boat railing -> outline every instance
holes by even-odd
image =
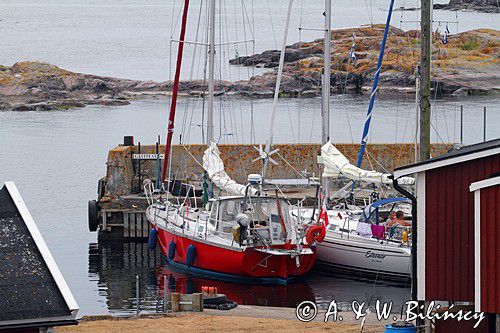
[[[154,191],[154,186],[153,182],[149,179],[145,182],[144,187],[144,193],[146,197],[148,204],[148,206],[153,204],[154,203],[154,199],[153,195]]]

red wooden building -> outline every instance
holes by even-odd
[[[471,184],[470,189],[474,193],[475,215],[475,229],[474,233],[475,249],[475,310],[479,312],[495,313],[500,314],[500,275],[499,271],[500,265],[500,175],[496,177],[490,178]]]
[[[396,169],[394,173],[395,179],[407,175],[414,174],[416,178],[417,218],[417,292],[419,301],[446,301],[451,303],[464,302],[469,305],[480,300],[480,304],[474,306],[482,311],[499,314],[500,294],[500,254],[499,250],[500,214],[500,201],[498,180],[500,175],[500,139],[460,148],[430,160]]]

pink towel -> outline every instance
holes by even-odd
[[[385,238],[385,230],[384,226],[371,224],[372,235],[374,236],[378,239],[380,240]]]

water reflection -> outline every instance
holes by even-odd
[[[305,300],[315,301],[322,308],[326,308],[331,300],[335,299],[339,305],[340,309],[347,310],[353,300],[369,303],[372,308],[377,299],[388,302],[393,301],[393,312],[398,312],[402,305],[410,296],[409,286],[404,284],[395,284],[367,279],[356,279],[351,276],[333,275],[315,269],[300,281],[283,286],[266,286],[234,283],[193,276],[177,270],[163,263],[159,250],[150,251],[146,243],[106,243],[106,244],[89,244],[89,278],[97,282],[100,296],[106,299],[106,305],[110,314],[121,315],[135,313],[135,278],[139,275],[140,285],[139,295],[142,313],[150,313],[161,312],[165,275],[167,291],[185,293],[201,292],[203,286],[216,287],[219,293],[223,293],[231,300],[244,305],[292,307]]]

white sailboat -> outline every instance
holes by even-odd
[[[411,259],[409,232],[405,229],[391,230],[390,235],[386,235],[381,224],[385,222],[384,214],[396,208],[409,212],[408,201],[402,197],[378,201],[369,199],[368,205],[364,208],[345,203],[341,205],[328,209],[323,205],[324,213],[329,221],[323,242],[317,244],[317,261],[325,267],[360,274],[367,274],[390,278],[401,278],[405,279],[410,277]],[[330,142],[329,127],[329,105],[330,87],[329,83],[330,63],[329,47],[330,43],[330,2],[326,0],[325,23],[323,93],[322,102],[322,138],[324,144],[321,149],[321,161],[323,165],[323,200],[328,200],[329,188],[329,179],[341,177],[360,183],[379,184],[393,184],[389,174],[366,170],[360,168],[361,160],[366,142],[373,104],[377,87],[378,75],[380,71],[387,33],[393,6],[392,0],[386,24],[386,32],[381,47],[381,53],[372,91],[371,99],[357,166],[352,165],[346,157]],[[297,215],[302,217],[306,222],[314,214],[313,210],[302,209]],[[406,178],[399,183],[409,185],[414,183],[414,179]],[[353,185],[350,181],[345,188],[352,191]],[[321,213],[317,213],[317,219]]]

